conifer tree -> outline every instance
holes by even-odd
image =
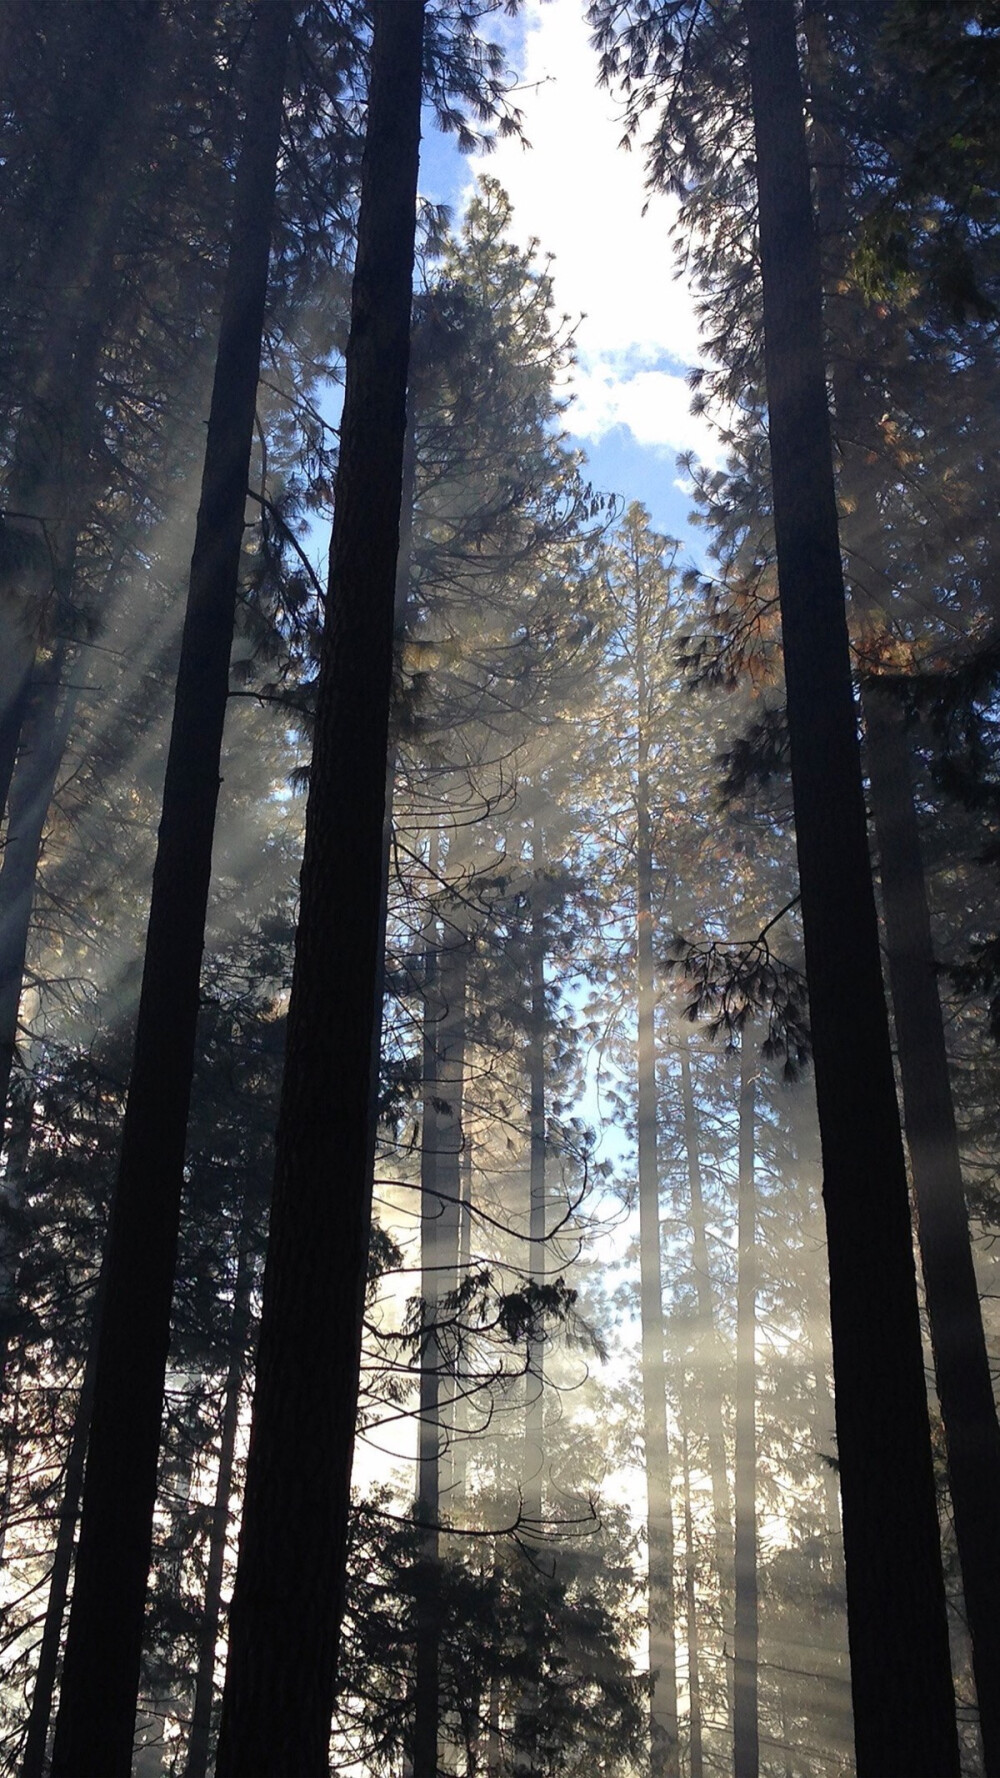
[[[219,1778],[320,1778],[327,1772],[337,1644],[341,1620],[374,1147],[374,1058],[378,1053],[385,898],[383,834],[413,266],[424,14],[423,0],[380,0],[376,13],[328,593],[301,882],[301,902],[281,1104],[250,1451],[216,1771]]]
[[[199,517],[178,679],[128,1101],[109,1240],[80,1535],[52,1763],[53,1778],[126,1778],[130,1771],[144,1604],[156,1484],[156,1466],[175,1265],[201,965],[239,565],[260,356],[291,0],[262,0],[254,16],[244,124]]]

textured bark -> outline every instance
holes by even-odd
[[[735,1513],[734,1709],[734,1778],[759,1778],[758,1672],[758,1605],[756,1504],[756,1362],[755,1357],[757,1266],[755,1215],[755,1079],[748,1050],[750,1030],[744,1029],[741,1051],[739,1123],[737,1335],[736,1363]]]
[[[640,720],[637,808],[636,869],[636,940],[638,1004],[637,1109],[640,1239],[640,1303],[643,1417],[647,1510],[649,1667],[653,1677],[649,1713],[651,1778],[678,1778],[679,1770],[675,1641],[674,1552],[666,1407],[665,1334],[663,1315],[659,1192],[657,1058],[655,1023],[656,990],[653,939],[651,836],[647,756],[648,740]],[[642,653],[637,650],[639,711],[646,709]]]
[[[821,312],[821,276],[812,209],[792,0],[744,0],[755,133],[770,445],[797,842],[823,1164],[858,1778],[955,1778],[958,1750],[908,1202],[870,869],[835,499]]]
[[[319,1778],[326,1774],[338,1635],[342,1609],[372,1181],[381,952],[385,894],[383,831],[419,139],[423,0],[383,0],[377,8],[331,558],[331,575],[316,716],[294,976],[290,1003],[250,1452],[216,1778]]]
[[[694,1543],[691,1498],[689,1453],[686,1427],[682,1427],[681,1452],[684,1505],[685,1570],[685,1602],[688,1675],[689,1754],[690,1778],[703,1778],[704,1770],[697,1600],[697,1557]]]
[[[223,727],[266,292],[285,55],[292,14],[291,0],[260,0],[251,41],[243,144],[236,175],[233,222],[202,486],[168,757],[134,1051],[107,1259],[107,1296],[98,1336],[97,1374],[78,1553],[53,1757],[52,1778],[127,1778],[130,1770],[183,1170]]]
[[[212,1712],[215,1688],[215,1669],[221,1619],[221,1603],[237,1437],[251,1323],[251,1303],[254,1269],[251,1251],[249,1206],[244,1207],[237,1262],[230,1339],[230,1355],[224,1390],[218,1466],[209,1537],[209,1554],[199,1636],[195,1691],[184,1778],[206,1778],[209,1766]]]

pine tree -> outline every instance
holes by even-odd
[[[317,707],[286,1064],[279,1116],[275,1176],[250,1451],[216,1772],[218,1777],[317,1778],[326,1772],[344,1573],[374,1139],[373,1056],[376,1052],[384,906],[383,829],[411,301],[424,9],[419,0],[377,7],[327,609]]]
[[[255,17],[244,129],[202,493],[165,786],[135,1047],[109,1244],[79,1545],[53,1754],[52,1774],[108,1778],[129,1773],[156,1479],[156,1467],[214,825],[266,288],[290,0],[267,0]]]

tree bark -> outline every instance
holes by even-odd
[[[637,1127],[640,1235],[640,1306],[643,1414],[647,1507],[649,1668],[652,1678],[649,1713],[651,1778],[679,1778],[674,1591],[674,1549],[666,1407],[665,1333],[663,1313],[659,1190],[657,1049],[655,1025],[656,990],[653,936],[651,832],[648,777],[648,739],[640,717],[637,788],[636,869],[637,1046]],[[639,708],[645,711],[646,698],[641,651],[637,651]]]
[[[812,209],[793,0],[744,0],[755,135],[770,447],[797,840],[823,1162],[858,1778],[955,1778],[958,1748],[908,1201],[869,860],[835,500],[821,308],[821,275]]]
[[[97,1372],[78,1555],[53,1756],[52,1778],[127,1778],[130,1771],[170,1314],[223,727],[263,323],[291,0],[260,0],[251,41],[243,142],[236,175],[233,220],[202,487],[164,790],[133,1061],[109,1240],[105,1310],[98,1331]]]
[[[254,1270],[252,1255],[249,1205],[243,1208],[234,1290],[229,1362],[224,1391],[218,1466],[209,1539],[209,1555],[199,1637],[194,1700],[184,1778],[206,1778],[209,1766],[212,1710],[215,1688],[215,1669],[221,1617],[221,1603],[242,1392],[247,1363],[251,1318],[251,1304]]]
[[[757,1275],[755,1181],[755,1079],[748,1050],[750,1026],[743,1031],[740,1058],[736,1394],[735,1491],[734,1778],[759,1778],[758,1676],[758,1605],[756,1504],[756,1364],[755,1351]]]
[[[326,1774],[338,1635],[342,1615],[350,1488],[371,1200],[382,937],[385,899],[383,828],[415,222],[424,0],[384,0],[377,6],[331,562],[301,883],[301,905],[281,1101],[252,1434],[216,1778],[319,1778]]]
[[[880,863],[890,985],[895,1020],[905,1125],[916,1203],[919,1244],[938,1395],[945,1434],[949,1483],[973,1657],[986,1778],[1000,1776],[1000,1462],[1000,1436],[971,1245],[910,762],[901,711],[877,680],[867,680],[862,690],[868,749],[870,791]]]

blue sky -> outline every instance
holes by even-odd
[[[596,88],[596,64],[583,15],[585,0],[528,0],[517,19],[490,21],[504,38],[521,82],[515,98],[523,113],[530,149],[507,140],[485,161],[465,157],[427,121],[422,152],[421,189],[427,197],[450,204],[457,214],[477,169],[485,166],[506,187],[514,206],[514,233],[522,242],[537,236],[542,254],[551,253],[556,305],[573,318],[579,359],[566,426],[587,456],[594,484],[646,504],[657,527],[682,538],[694,553],[702,547],[700,534],[687,524],[692,500],[677,484],[676,452],[692,448],[704,461],[719,461],[714,437],[706,421],[690,415],[685,373],[698,354],[696,321],[687,287],[677,277],[668,233],[676,211],[674,201],[645,190],[641,153],[620,150],[621,126],[615,97]]]

